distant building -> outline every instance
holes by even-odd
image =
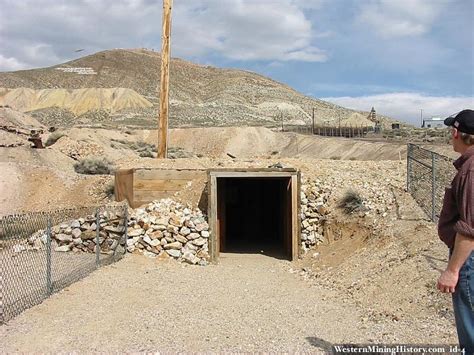
[[[430,117],[432,118],[423,119],[422,129],[423,128],[443,128],[445,127],[444,123],[444,119],[439,117]]]

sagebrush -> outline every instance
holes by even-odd
[[[344,196],[342,198],[339,202],[339,207],[343,209],[345,213],[350,214],[356,212],[362,212],[366,210],[366,208],[364,204],[364,200],[360,195],[358,192],[351,190],[345,192]]]
[[[112,162],[105,158],[95,157],[89,157],[81,160],[74,164],[74,168],[76,172],[81,174],[96,175],[100,174],[105,175],[111,174],[114,170]]]

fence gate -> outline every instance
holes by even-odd
[[[407,157],[407,190],[433,222],[437,222],[441,210],[444,196],[445,188],[449,186],[456,172],[452,163],[452,159],[414,144],[408,144]]]

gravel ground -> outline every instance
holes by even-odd
[[[289,262],[261,255],[235,254],[222,254],[220,264],[203,267],[182,265],[172,261],[154,260],[130,254],[121,261],[92,273],[89,277],[70,286],[37,306],[30,309],[0,328],[0,352],[87,352],[160,351],[164,352],[225,351],[322,352],[335,343],[377,343],[389,340],[392,334],[399,333],[399,342],[423,342],[423,331],[411,324],[405,328],[402,321],[382,324],[367,321],[363,311],[339,292],[321,288],[312,282],[303,281],[298,275],[288,272],[292,266]],[[430,339],[439,343],[443,339]]]
[[[331,343],[374,341],[366,326],[360,327],[361,314],[349,303],[338,302],[337,294],[302,281],[299,277],[288,272],[289,262],[261,255],[223,254],[219,265],[205,267],[185,266],[172,261],[159,261],[136,256],[127,256],[124,260],[94,272],[87,278],[69,287],[37,306],[30,309],[0,328],[0,349],[6,352],[18,351],[22,352],[159,351],[316,351],[330,348]]]

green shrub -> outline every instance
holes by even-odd
[[[339,204],[339,208],[343,209],[345,213],[350,214],[356,212],[361,212],[366,211],[366,207],[364,205],[364,201],[362,197],[361,197],[359,193],[352,190],[346,191],[343,197],[340,201]]]
[[[53,132],[53,133],[49,135],[45,143],[46,148],[47,147],[52,145],[56,143],[61,137],[65,136],[65,133],[59,132]]]
[[[113,173],[113,167],[112,163],[108,160],[104,158],[93,157],[89,157],[81,160],[74,164],[74,168],[77,173],[82,174],[94,175],[103,174],[107,175]]]

